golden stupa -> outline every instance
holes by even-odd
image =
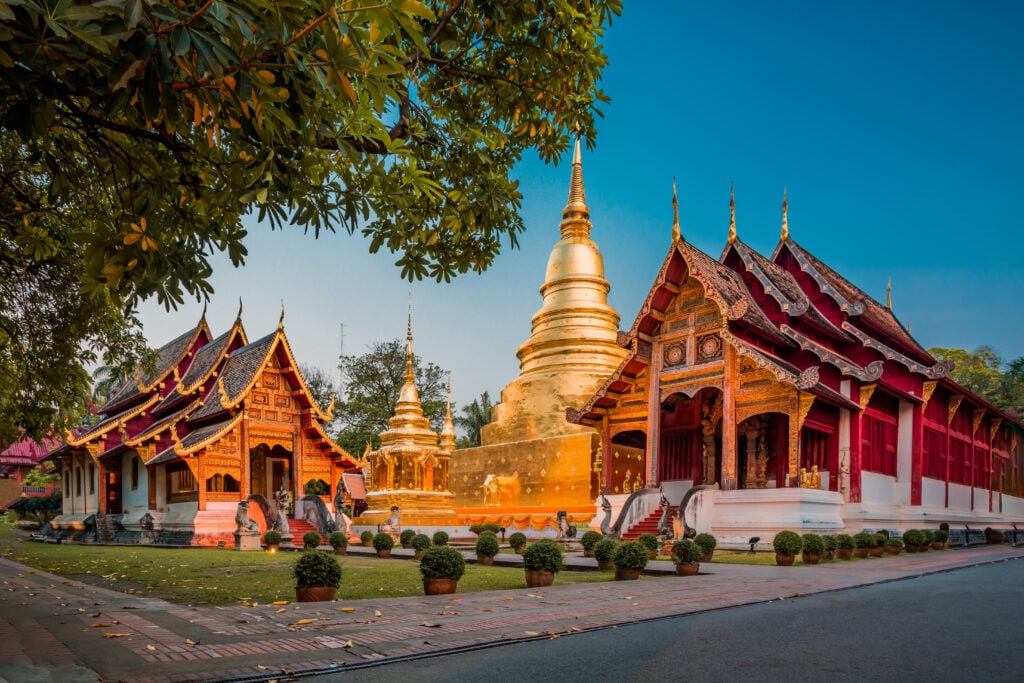
[[[481,430],[481,447],[456,451],[452,461],[451,489],[455,495],[455,507],[473,519],[499,517],[506,512],[537,513],[540,517],[557,510],[566,510],[574,517],[589,520],[593,513],[593,503],[598,493],[594,461],[599,438],[592,429],[566,422],[566,410],[584,405],[625,358],[626,350],[617,344],[619,315],[606,301],[610,286],[604,275],[603,256],[590,236],[591,224],[584,192],[580,140],[576,138],[568,198],[560,224],[560,240],[553,246],[541,292],[543,303],[532,319],[532,336],[517,349],[521,374],[505,387],[493,412],[493,421]]]
[[[449,398],[447,415],[440,439],[423,413],[413,371],[411,310],[407,335],[406,372],[395,414],[389,420],[389,428],[380,435],[381,447],[367,456],[367,510],[358,518],[361,526],[389,521],[392,516],[392,508],[398,506],[402,526],[451,525],[454,519],[453,494],[448,490],[450,454],[456,445]]]

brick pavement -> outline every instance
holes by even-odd
[[[636,582],[615,582],[439,596],[280,605],[189,607],[89,586],[0,559],[0,681],[178,681],[244,678],[251,680],[279,678],[289,673],[331,666],[357,666],[388,659],[567,635],[591,629],[908,578],[930,573],[1024,557],[1024,548],[986,546],[865,561],[785,568],[704,563],[701,576],[649,578]],[[668,563],[652,564],[652,569],[668,569]]]

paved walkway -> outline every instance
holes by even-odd
[[[701,576],[652,578],[634,582],[616,582],[438,596],[325,603],[247,606],[189,607],[93,587],[0,559],[0,679],[27,683],[31,681],[177,681],[230,679],[267,680],[324,667],[351,667],[384,660],[528,640],[561,637],[582,631],[642,620],[743,605],[908,578],[975,565],[1024,558],[1024,548],[985,546],[873,560],[787,568],[704,563]]]

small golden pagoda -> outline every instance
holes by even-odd
[[[452,505],[453,494],[448,490],[448,474],[450,455],[455,446],[455,436],[452,422],[449,396],[448,411],[440,440],[423,413],[413,372],[412,329],[410,309],[407,337],[407,367],[395,414],[389,421],[389,428],[381,434],[381,447],[367,457],[367,510],[358,518],[361,525],[376,524],[390,520],[393,506],[398,508],[402,526],[442,525],[451,524],[454,516]]]

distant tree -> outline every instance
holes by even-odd
[[[934,347],[927,351],[938,360],[949,360],[954,362],[954,368],[949,374],[949,378],[999,408],[1003,408],[1002,391],[1002,360],[990,346],[983,345],[970,352],[964,349]]]
[[[461,411],[463,415],[454,417],[455,424],[465,430],[465,434],[457,440],[458,448],[467,448],[479,446],[481,442],[481,428],[492,421],[493,405],[488,394],[485,390],[478,399],[474,399],[470,404],[462,407]]]
[[[315,401],[325,411],[331,403],[332,398],[339,399],[339,393],[336,385],[330,373],[316,366],[300,363],[299,368],[301,374]]]
[[[92,400],[95,408],[101,408],[125,382],[129,378],[130,374],[126,366],[121,367],[105,365],[101,365],[92,372],[93,385],[92,390]]]
[[[25,475],[24,484],[31,487],[45,487],[52,483],[60,481],[61,477],[60,473],[56,471],[48,473],[44,473],[41,466],[37,465],[29,472]]]
[[[1006,403],[1005,409],[1019,418],[1024,416],[1024,355],[1009,362],[1007,369],[1003,374],[1002,389],[1003,398]]]
[[[369,352],[360,356],[341,356],[339,366],[345,378],[345,399],[337,404],[335,413],[339,427],[337,442],[354,455],[360,455],[369,441],[374,449],[380,446],[379,434],[388,428],[388,421],[395,413],[406,370],[406,343],[398,339],[388,342],[379,342],[372,345]],[[447,372],[430,362],[424,367],[421,358],[414,354],[413,363],[415,383],[424,412],[435,431],[440,431],[446,412],[447,388]]]

